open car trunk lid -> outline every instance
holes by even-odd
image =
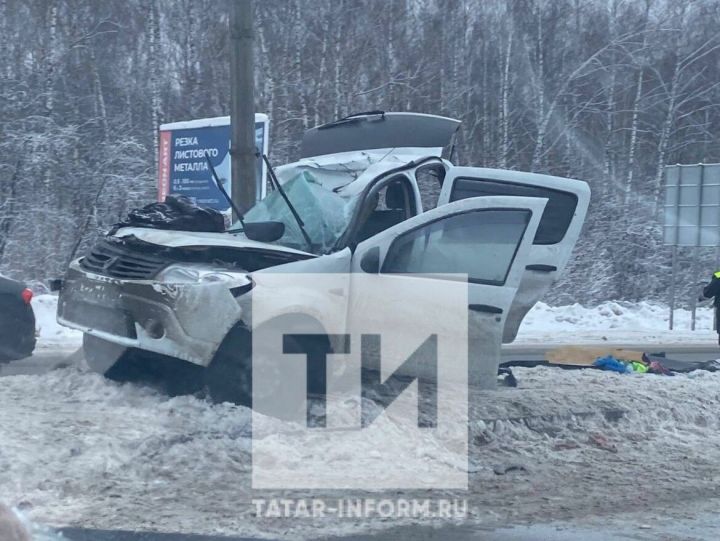
[[[408,154],[414,152],[425,155],[441,155],[444,148],[450,145],[460,124],[458,120],[434,115],[415,113],[373,112],[354,115],[307,130],[302,139],[301,154],[303,158],[346,152],[379,149],[405,149]]]

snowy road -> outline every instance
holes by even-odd
[[[0,364],[0,376],[42,374],[60,368],[76,364],[81,354],[77,345],[73,344],[68,346],[38,347],[31,357],[5,364]]]
[[[700,505],[702,510],[695,509],[691,514],[681,512],[674,515],[653,516],[652,511],[644,510],[640,512],[620,513],[599,519],[590,517],[580,521],[567,521],[499,528],[480,526],[462,526],[452,525],[436,527],[422,525],[394,527],[374,534],[328,537],[324,541],[378,541],[390,539],[394,541],[576,541],[655,541],[659,539],[677,541],[716,541],[720,522],[720,516],[716,513],[711,501]],[[192,536],[109,531],[68,529],[63,532],[68,541],[251,541],[247,538],[218,536]]]
[[[0,365],[0,377],[14,375],[39,375],[60,368],[76,365],[81,362],[82,353],[78,345],[74,343],[68,346],[41,347],[36,350],[32,357],[6,364]],[[703,343],[680,345],[676,343],[666,344],[658,344],[615,342],[605,345],[641,351],[660,351],[665,352],[668,358],[684,361],[704,361],[720,357],[720,347],[713,344]],[[529,361],[543,361],[546,351],[555,348],[558,344],[539,345],[541,344],[510,344],[503,346],[502,355],[502,362],[514,360]]]
[[[195,397],[168,398],[149,388],[116,384],[77,368],[79,337],[49,326],[35,357],[3,367],[0,387],[0,499],[11,505],[21,505],[32,520],[55,526],[298,539],[380,532],[392,527],[394,539],[431,539],[435,532],[442,538],[511,540],[533,538],[565,540],[579,537],[592,539],[589,532],[600,529],[613,539],[715,539],[720,475],[720,373],[697,372],[673,377],[615,374],[589,370],[568,371],[544,367],[514,369],[521,387],[472,394],[473,418],[480,419],[472,445],[475,479],[470,493],[442,491],[437,497],[468,497],[469,519],[463,524],[433,520],[385,519],[274,519],[255,516],[250,498],[274,495],[250,490],[250,416],[246,408],[211,404]],[[564,324],[564,338],[591,332],[572,312],[547,308],[528,323],[536,336],[559,333],[553,326]],[[673,356],[715,354],[714,334],[707,329],[690,335],[689,345],[673,351]],[[301,457],[342,472],[348,455],[338,448],[324,457]],[[514,347],[517,354],[543,351],[538,338]],[[498,476],[496,467],[518,463],[525,469]],[[624,338],[610,316],[604,333]],[[395,492],[392,497],[427,497],[427,493]],[[417,449],[428,450],[442,442],[417,441]],[[614,315],[619,320],[637,317],[637,310]],[[661,322],[648,325],[648,333],[660,332]],[[665,346],[678,348],[675,337]]]
[[[65,367],[43,375],[19,375],[2,378],[0,430],[0,493],[10,505],[24,504],[31,518],[46,524],[269,537],[289,539],[356,533],[404,524],[386,519],[285,520],[254,517],[249,486],[249,414],[244,408],[213,405],[193,397],[167,398],[147,388],[110,383],[95,375]],[[610,516],[647,506],[657,516],[673,516],[683,501],[682,514],[718,497],[720,449],[720,374],[700,372],[676,377],[618,375],[593,371],[566,371],[542,367],[517,370],[521,388],[474,394],[473,402],[482,421],[475,442],[477,480],[469,497],[471,515],[467,527],[484,528],[553,521],[581,521],[589,517]],[[343,449],[332,456],[316,457],[319,467],[343,468]],[[497,476],[495,466],[520,462],[527,470]]]

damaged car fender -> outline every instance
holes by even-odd
[[[343,327],[347,316],[347,302],[349,291],[349,273],[351,265],[352,253],[348,247],[341,251],[316,258],[300,261],[266,269],[251,274],[254,286],[252,291],[238,299],[243,324],[249,329],[266,324],[273,319],[293,314],[306,317],[317,322],[324,329]],[[262,291],[263,308],[261,313],[257,317],[252,308],[253,296]]]

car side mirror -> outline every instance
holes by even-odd
[[[261,242],[272,242],[278,240],[284,235],[285,229],[285,225],[283,222],[273,221],[266,221],[264,222],[246,222],[243,227],[243,232],[248,239]]]
[[[378,274],[380,271],[380,251],[379,247],[373,247],[366,252],[362,257],[360,264],[361,269],[365,272],[371,274]]]

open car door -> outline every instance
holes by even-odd
[[[520,325],[527,312],[538,302],[562,273],[568,262],[579,235],[588,210],[590,195],[589,186],[584,181],[546,175],[506,170],[466,167],[451,167],[447,173],[438,202],[438,206],[470,198],[485,196],[517,196],[542,198],[548,201],[533,240],[519,289],[508,314],[502,341],[507,344],[515,339]]]
[[[366,240],[357,246],[352,257],[351,297],[359,298],[363,294],[353,284],[359,273],[421,275],[405,278],[425,281],[428,288],[432,288],[435,281],[444,278],[423,276],[429,274],[466,274],[468,281],[468,302],[469,376],[471,384],[492,389],[496,383],[503,329],[511,306],[527,264],[527,260],[546,201],[541,198],[515,197],[481,197],[450,203],[413,217]],[[441,321],[442,317],[433,307],[419,304],[408,308],[409,320],[420,310],[428,310]],[[407,374],[418,377],[423,374]]]

